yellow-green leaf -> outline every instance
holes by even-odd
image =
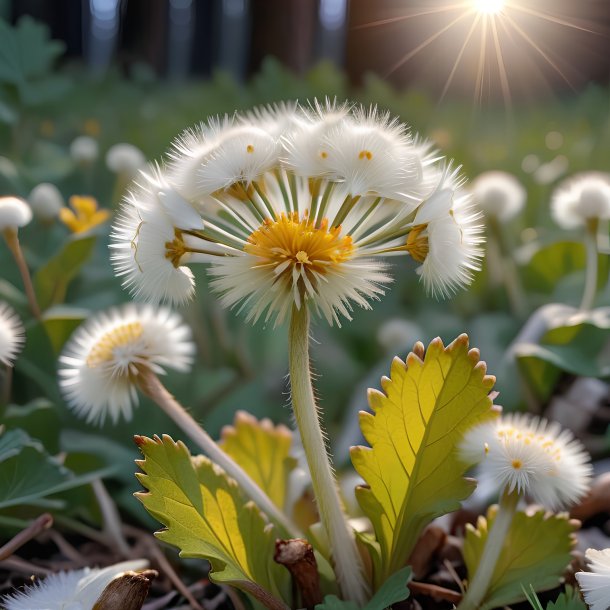
[[[291,471],[296,467],[297,461],[290,454],[292,439],[292,433],[286,426],[280,425],[274,426],[269,419],[258,420],[251,415],[243,411],[237,411],[233,426],[227,426],[223,427],[221,444],[222,449],[236,461],[267,494],[270,498],[280,509],[284,509],[286,500],[288,480]]]
[[[525,591],[531,588],[537,592],[557,586],[564,571],[571,561],[571,550],[576,542],[574,533],[579,527],[579,522],[568,518],[566,514],[553,515],[542,509],[532,514],[521,512],[515,514],[498,560],[487,593],[480,606],[480,610],[485,610],[514,604],[526,599]],[[488,534],[497,511],[497,505],[489,509],[487,517],[480,517],[476,528],[469,525],[466,532],[463,551],[469,577],[472,578],[478,566]]]
[[[210,575],[212,580],[233,585],[247,592],[267,606],[278,610],[287,608],[286,600],[290,600],[290,576],[287,570],[273,561],[275,536],[272,526],[266,523],[257,507],[251,502],[245,503],[235,482],[204,456],[192,457],[184,444],[165,435],[161,438],[135,437],[145,459],[137,462],[143,472],[136,476],[148,491],[135,494],[147,510],[167,528],[155,534],[162,540],[179,548],[181,556],[208,559],[212,567]]]
[[[468,467],[456,457],[455,448],[465,429],[494,415],[489,393],[496,379],[486,375],[485,363],[479,361],[479,351],[468,349],[468,336],[462,335],[446,348],[440,339],[433,340],[426,351],[421,343],[417,344],[404,362],[396,357],[392,364],[390,378],[382,378],[383,392],[369,390],[369,402],[374,415],[362,411],[360,422],[363,435],[371,447],[352,447],[352,463],[368,485],[356,489],[356,494],[362,509],[372,521],[380,548],[380,568],[374,576],[377,587],[405,564],[422,530],[434,518],[459,508],[460,502],[469,496],[475,484],[462,476]]]

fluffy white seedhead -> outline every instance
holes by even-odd
[[[501,171],[490,171],[479,175],[473,182],[471,188],[474,199],[484,214],[496,218],[501,221],[507,221],[517,216],[525,206],[527,191],[518,179],[511,174]]]
[[[96,315],[78,329],[67,343],[61,356],[59,374],[61,391],[71,409],[89,422],[102,424],[108,416],[116,424],[122,416],[126,420],[131,419],[133,406],[138,403],[137,388],[138,376],[143,367],[161,375],[169,368],[184,372],[190,369],[195,348],[191,338],[191,330],[177,314],[166,308],[157,309],[149,305],[128,304]]]
[[[6,197],[0,197],[0,232],[9,229],[16,230],[27,225],[32,219],[32,210],[28,204],[22,199],[11,196]]]
[[[610,220],[610,175],[594,172],[590,172],[576,175],[562,183],[553,194],[551,202],[551,212],[556,223],[563,228],[568,229],[584,226],[590,220],[599,219]]]
[[[110,147],[106,154],[106,164],[109,170],[115,173],[124,175],[128,177],[135,177],[141,169],[144,169],[146,165],[146,158],[141,150],[132,144],[126,143],[119,143]]]
[[[28,202],[34,214],[43,221],[50,221],[56,218],[60,210],[65,204],[64,198],[59,190],[54,184],[48,183],[40,183],[31,192],[28,198]]]
[[[590,572],[577,572],[575,575],[584,598],[590,610],[607,610],[610,606],[610,548],[602,550],[587,549],[585,555]]]
[[[19,317],[10,306],[3,302],[0,302],[0,362],[6,366],[12,366],[15,359],[21,350],[25,341],[25,333],[24,328]]]
[[[492,422],[476,426],[467,432],[460,446],[461,458],[470,463],[480,462],[481,476],[493,480],[501,491],[515,491],[552,510],[562,510],[574,504],[585,495],[589,488],[592,469],[589,456],[580,442],[575,439],[570,431],[561,429],[559,425],[540,418],[519,414],[510,414]]]
[[[148,565],[148,560],[134,560],[116,564],[102,569],[94,569],[88,568],[52,574],[19,592],[7,596],[2,599],[2,606],[8,610],[91,610],[109,583],[126,572],[145,569]]]
[[[97,141],[93,138],[83,135],[75,138],[70,145],[70,154],[73,160],[82,164],[90,164],[95,162],[99,155],[99,146]]]

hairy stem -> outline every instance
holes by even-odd
[[[42,317],[35,293],[30,273],[19,242],[17,230],[9,228],[3,232],[6,243],[14,258],[23,281],[24,287],[31,311],[38,320]]]
[[[356,544],[354,535],[345,517],[319,418],[312,385],[309,356],[309,312],[305,304],[299,309],[293,306],[289,335],[289,366],[293,409],[312,478],[313,489],[322,523],[330,543],[333,565],[343,597],[364,606],[368,598],[368,591],[363,565]]]
[[[171,394],[160,381],[156,374],[146,367],[141,367],[139,377],[139,386],[143,393],[153,400],[207,455],[214,462],[236,481],[244,493],[273,521],[292,537],[299,537],[299,531],[283,512],[273,503],[269,497],[252,479],[228,454],[223,451],[209,435]]]
[[[581,312],[589,310],[593,307],[597,289],[598,261],[598,245],[597,241],[598,223],[598,219],[590,219],[588,223],[585,237],[586,259],[586,269],[585,284],[580,307]]]
[[[515,491],[509,493],[505,491],[501,497],[498,510],[489,534],[475,574],[471,579],[468,589],[462,601],[458,606],[458,610],[476,610],[484,599],[492,579],[496,565],[507,536],[519,499],[519,494]]]

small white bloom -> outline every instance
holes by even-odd
[[[76,331],[67,344],[60,358],[60,387],[68,404],[78,415],[86,418],[88,422],[102,424],[108,414],[113,423],[117,423],[121,416],[127,420],[131,418],[133,406],[138,402],[136,388],[140,368],[147,368],[158,374],[164,373],[164,367],[187,372],[191,366],[194,350],[190,328],[184,324],[178,315],[165,308],[156,309],[148,305],[129,304],[96,315]]]
[[[534,501],[552,510],[560,510],[576,503],[588,491],[592,469],[589,457],[581,443],[574,438],[571,432],[564,430],[556,423],[551,423],[546,420],[521,414],[509,414],[494,421],[477,426],[468,431],[460,445],[460,456],[469,463],[481,462],[481,477],[493,480],[501,490],[511,492],[515,490],[529,497]]]
[[[587,549],[585,556],[591,572],[577,572],[575,575],[586,602],[591,610],[607,610],[610,606],[610,548],[602,550]]]
[[[106,164],[109,170],[115,173],[124,175],[131,178],[137,175],[139,171],[146,166],[146,158],[140,149],[129,143],[119,143],[110,147],[106,154]]]
[[[23,346],[25,339],[25,332],[20,319],[16,313],[6,303],[0,302],[0,362],[6,366],[11,366]]]
[[[610,219],[610,175],[594,172],[576,174],[570,179],[561,184],[553,194],[551,202],[551,209],[552,215],[557,224],[563,228],[568,229],[584,226],[588,220],[601,219]]]
[[[126,572],[142,570],[148,567],[148,560],[134,560],[120,563],[102,569],[96,568],[89,568],[52,574],[19,592],[5,597],[2,602],[6,610],[93,610],[94,606],[109,583]]]
[[[99,155],[99,146],[97,141],[93,138],[83,135],[75,138],[70,145],[70,154],[73,160],[82,164],[90,164],[96,161]]]
[[[44,221],[50,221],[57,217],[60,209],[65,206],[65,201],[60,191],[54,184],[48,183],[40,183],[31,192],[28,198],[28,201],[35,215]]]
[[[27,225],[32,219],[32,210],[28,204],[23,200],[19,198],[11,196],[0,197],[0,232],[9,229],[16,230]]]
[[[489,171],[479,175],[472,183],[472,191],[474,199],[484,213],[503,221],[507,221],[517,216],[525,205],[527,193],[520,181],[514,175],[501,171]]]

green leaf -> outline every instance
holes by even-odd
[[[0,499],[0,509],[26,504],[38,503],[47,496],[88,483],[96,479],[112,474],[112,469],[105,469],[76,476],[47,453],[39,442],[31,438],[24,432],[20,430],[10,430],[0,437],[0,488],[2,492]]]
[[[587,610],[587,606],[580,596],[578,590],[570,586],[566,586],[566,591],[560,594],[554,602],[549,602],[546,607],[546,610]]]
[[[274,426],[269,419],[258,420],[244,411],[237,411],[233,426],[225,426],[222,431],[222,440],[220,444],[224,451],[232,457],[252,478],[267,494],[270,498],[280,509],[284,508],[287,495],[288,482],[291,471],[296,467],[297,461],[290,453],[292,442],[292,433],[286,426],[280,425]]]
[[[9,405],[3,416],[3,423],[10,429],[20,428],[30,436],[41,440],[47,450],[56,454],[59,450],[60,419],[57,407],[46,398],[41,397],[32,401],[26,405]]]
[[[181,556],[208,559],[212,567],[210,578],[217,582],[230,584],[250,594],[265,605],[271,600],[276,608],[285,606],[280,600],[289,600],[291,588],[290,574],[286,569],[273,561],[275,536],[273,527],[265,522],[258,508],[251,502],[245,503],[237,484],[204,456],[191,457],[183,442],[175,442],[165,434],[162,438],[135,437],[145,459],[136,462],[144,472],[137,475],[139,480],[148,491],[135,494],[150,514],[167,528],[155,534],[162,540],[179,548]]]
[[[58,253],[37,271],[34,282],[40,307],[44,310],[54,304],[63,303],[69,283],[77,274],[82,266],[90,257],[97,238],[93,235],[82,236],[73,234],[65,243]]]
[[[407,586],[412,576],[412,572],[410,567],[405,567],[392,575],[385,581],[370,601],[366,604],[362,610],[383,610],[390,607],[395,603],[406,600],[409,596],[410,592]],[[328,595],[324,597],[324,602],[315,606],[316,610],[358,610],[358,606],[354,602],[341,600],[333,595]]]
[[[46,311],[43,317],[43,324],[56,355],[60,352],[63,346],[75,329],[88,317],[89,313],[87,309],[64,306],[55,306]]]
[[[362,433],[372,448],[352,447],[352,463],[368,485],[357,489],[356,494],[363,511],[372,521],[381,552],[381,571],[374,576],[377,587],[406,563],[416,542],[424,528],[432,519],[459,508],[460,502],[472,493],[475,483],[462,477],[468,467],[453,453],[466,428],[494,416],[492,401],[488,395],[495,380],[486,374],[486,364],[479,361],[478,349],[468,350],[468,336],[462,335],[446,348],[438,338],[431,342],[425,355],[423,345],[417,344],[404,363],[396,357],[392,364],[390,378],[382,378],[383,392],[369,390],[369,401],[374,415],[362,411],[360,422]]]
[[[569,519],[566,514],[553,515],[541,509],[533,514],[521,512],[516,513],[506,538],[486,595],[479,609],[484,610],[509,605],[525,600],[524,585],[530,585],[536,591],[546,590],[557,586],[564,571],[571,560],[571,550],[575,543],[574,533],[579,527],[578,522]],[[467,570],[470,576],[476,572],[488,534],[497,511],[497,505],[489,509],[487,517],[480,517],[476,528],[467,525],[463,552]]]

